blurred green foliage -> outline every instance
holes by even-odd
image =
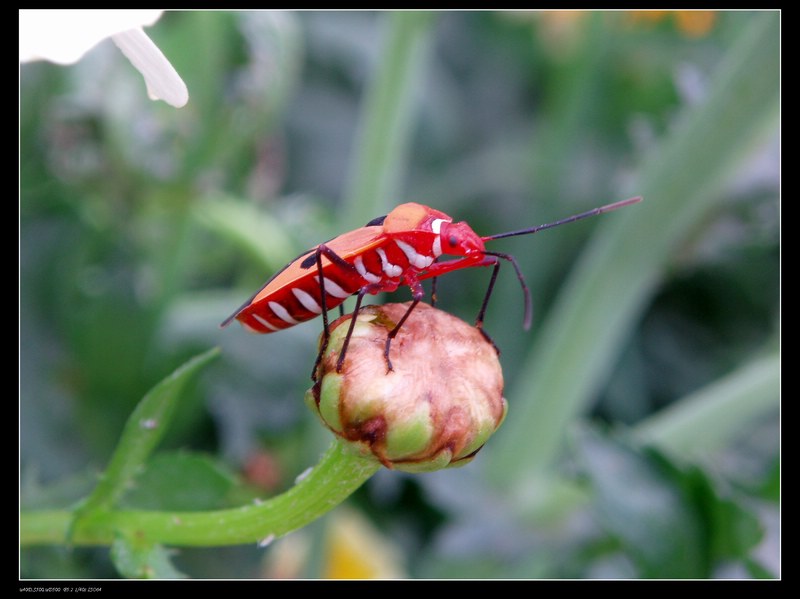
[[[780,483],[778,398],[779,250],[778,154],[779,14],[768,12],[719,12],[699,35],[675,15],[604,13],[452,12],[448,13],[310,12],[169,12],[148,32],[188,84],[191,102],[180,110],[147,99],[141,78],[108,41],[71,67],[25,63],[20,74],[20,481],[22,508],[68,508],[91,491],[141,396],[192,355],[219,345],[223,356],[187,386],[169,432],[123,503],[140,508],[201,509],[287,489],[330,441],[303,403],[320,327],[314,322],[259,338],[217,325],[275,271],[306,248],[366,222],[404,200],[429,204],[488,234],[534,225],[638,193],[647,195],[643,204],[529,238],[497,242],[497,250],[515,253],[534,295],[534,330],[521,331],[522,302],[514,275],[502,271],[485,324],[500,347],[510,403],[508,420],[474,463],[463,469],[420,476],[381,471],[352,500],[403,553],[409,578],[777,577]],[[149,566],[167,577],[181,572],[196,578],[258,577],[274,548],[181,549],[170,564],[158,548],[138,554],[118,545],[113,559],[124,576]],[[21,560],[22,578],[86,578],[116,576],[107,549],[25,548]],[[470,321],[478,310],[489,272],[457,272],[439,281],[439,306]],[[318,542],[300,575],[317,576],[323,558]],[[585,333],[557,338],[572,325]]]

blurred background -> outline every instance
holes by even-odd
[[[93,488],[132,409],[149,389],[191,356],[217,345],[223,354],[186,392],[174,425],[122,504],[147,509],[216,509],[280,493],[317,460],[332,439],[303,403],[322,323],[314,321],[265,337],[217,326],[276,271],[306,248],[356,227],[408,200],[430,205],[488,235],[549,221],[636,194],[646,198],[640,205],[535,235],[493,242],[492,249],[515,254],[534,296],[533,330],[522,330],[523,300],[512,269],[503,269],[485,323],[501,350],[510,414],[472,465],[422,476],[382,470],[343,505],[312,525],[264,547],[180,548],[172,554],[175,567],[191,578],[741,578],[780,576],[779,265],[779,12],[305,12],[168,12],[147,31],[187,84],[191,101],[181,110],[147,98],[141,76],[108,39],[69,68],[37,61],[20,68],[20,480],[22,509],[68,508]],[[20,558],[22,578],[117,578],[107,548],[24,547]],[[476,268],[440,279],[437,306],[471,322],[477,313],[490,272]],[[403,289],[373,301],[407,301]]]

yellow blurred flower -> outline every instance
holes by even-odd
[[[358,512],[344,507],[340,507],[329,515],[323,550],[320,578],[357,580],[368,579],[397,579],[406,578],[401,551],[392,542],[375,529],[369,521]],[[296,579],[306,574],[304,569],[311,555],[311,536],[304,531],[298,531],[271,544],[264,565],[263,574],[264,578]]]
[[[360,514],[351,510],[339,510],[329,526],[322,577],[328,579],[395,579],[403,577],[400,552],[389,540],[384,537]]]
[[[662,21],[671,17],[674,20],[677,30],[688,37],[701,37],[708,34],[714,26],[717,16],[715,11],[699,10],[677,10],[673,11],[663,10],[640,10],[628,12],[631,20],[635,22],[647,22],[654,23]]]
[[[580,38],[587,18],[592,11],[580,10],[544,10],[540,11],[503,11],[501,15],[520,20],[539,19],[543,25],[537,32],[547,48],[561,54],[568,54]],[[699,10],[635,10],[631,11],[598,11],[609,17],[622,16],[624,21],[634,24],[652,24],[671,19],[680,33],[688,37],[697,38],[708,34],[714,27],[717,17],[717,11]]]

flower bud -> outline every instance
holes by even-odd
[[[503,394],[503,378],[496,350],[475,327],[421,302],[402,326],[391,344],[390,356],[393,370],[388,371],[384,351],[388,334],[407,311],[409,303],[366,306],[359,312],[341,370],[337,372],[337,361],[349,327],[351,315],[344,316],[331,324],[331,337],[316,374],[316,383],[306,394],[306,401],[328,428],[364,453],[374,455],[385,467],[414,472],[424,472],[468,463],[502,422],[508,409]]]

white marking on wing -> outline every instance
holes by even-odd
[[[256,320],[269,330],[273,331],[277,331],[280,329],[274,325],[270,323],[265,319],[257,314],[253,313],[252,316]]]
[[[308,310],[317,314],[321,314],[322,310],[318,302],[310,294],[303,290],[298,288],[293,288],[292,292],[301,304]]]
[[[285,322],[289,324],[298,324],[298,321],[294,319],[282,305],[276,302],[272,301],[267,303],[268,305],[275,315]]]
[[[332,296],[340,299],[344,299],[352,295],[343,289],[336,283],[330,279],[326,277],[323,278],[324,283],[325,291]]]

